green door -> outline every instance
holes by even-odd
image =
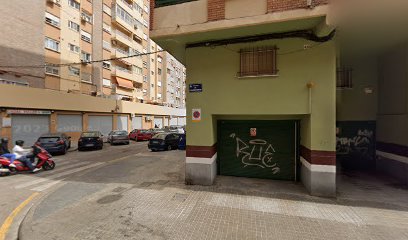
[[[294,120],[275,121],[239,120],[220,120],[218,123],[218,158],[219,174],[224,175],[246,177],[274,179],[281,180],[296,180],[296,162],[298,150],[297,137],[298,122]]]

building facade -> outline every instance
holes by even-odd
[[[26,93],[33,98],[46,97],[50,103],[44,104],[25,98],[24,104],[20,98],[9,99],[13,102],[1,101],[2,117],[14,124],[5,124],[2,128],[0,134],[15,140],[17,136],[27,135],[36,136],[42,133],[59,130],[57,118],[53,115],[62,112],[76,115],[71,117],[80,123],[78,114],[82,116],[87,114],[108,116],[94,119],[94,125],[87,125],[88,120],[81,118],[84,125],[81,130],[96,129],[95,125],[103,126],[104,131],[123,128],[129,131],[133,128],[153,128],[157,126],[163,127],[171,123],[175,125],[185,123],[184,110],[178,106],[167,107],[163,100],[164,96],[162,86],[166,85],[165,66],[167,54],[149,37],[149,2],[137,0],[36,0],[29,3],[18,2],[3,4],[0,23],[6,25],[0,43],[2,50],[0,57],[0,89],[3,95],[5,91],[11,91],[15,97]],[[104,108],[90,107],[80,101],[87,101],[97,105],[107,104]],[[124,101],[132,106],[123,110],[120,106]],[[116,116],[123,117],[122,125],[117,125]],[[22,21],[14,16],[23,14],[27,17]],[[18,132],[17,128],[23,129],[25,125],[27,131]],[[76,131],[68,134],[75,136],[80,133]],[[58,104],[64,98],[65,104]],[[37,120],[39,125],[33,126]],[[29,129],[42,129],[37,131]],[[128,120],[124,121],[126,115]],[[33,119],[31,124],[29,119]]]

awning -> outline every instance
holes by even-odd
[[[116,77],[116,81],[117,81],[119,87],[121,87],[131,89],[135,88],[133,86],[133,85],[132,81],[125,79],[124,78]]]

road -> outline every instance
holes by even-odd
[[[352,176],[339,176],[339,191],[337,200],[309,196],[301,183],[218,176],[214,186],[193,186],[184,184],[185,152],[176,150],[167,152],[149,152],[145,143],[133,143],[128,146],[106,146],[103,151],[81,152],[74,152],[56,158],[57,168],[51,172],[14,176],[1,179],[1,184],[12,193],[2,196],[2,214],[9,215],[34,193],[40,193],[18,214],[26,217],[20,227],[20,240],[55,240],[60,239],[85,240],[110,239],[271,239],[408,239],[408,190],[376,178],[357,179]],[[14,232],[11,226],[9,233]],[[32,204],[30,211],[25,213]]]

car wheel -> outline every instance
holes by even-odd
[[[172,146],[170,145],[168,145],[167,150],[170,151],[172,150]]]
[[[69,148],[64,148],[64,150],[60,153],[64,155],[67,153],[67,149]]]

